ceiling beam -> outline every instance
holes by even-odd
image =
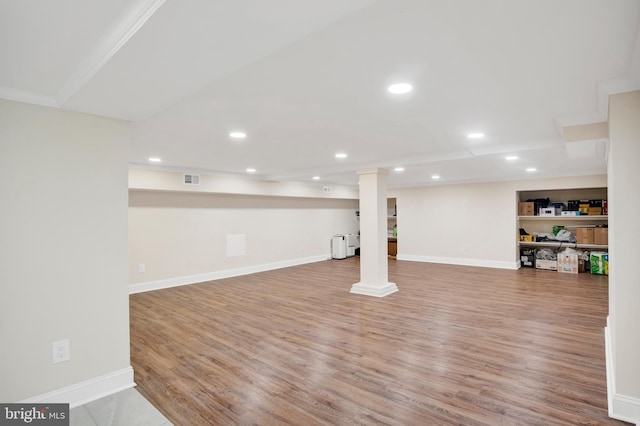
[[[138,0],[130,3],[101,37],[94,47],[84,59],[77,70],[57,93],[56,100],[57,105],[61,107],[101,70],[104,66],[133,36],[163,4],[166,0]]]

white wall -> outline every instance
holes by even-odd
[[[606,175],[501,182],[434,186],[393,190],[389,196],[396,196],[398,233],[398,259],[505,268],[517,268],[517,191],[572,188],[606,187]]]
[[[126,266],[127,221],[127,187],[126,124],[114,120],[0,100],[0,258],[0,338],[2,345],[0,372],[0,401],[15,402],[58,391],[85,381],[98,381],[106,375],[120,377],[119,385],[133,385],[129,359],[128,301]],[[71,361],[52,365],[52,342],[70,338]],[[73,402],[63,395],[58,398],[50,395],[47,402]],[[80,398],[91,398],[91,390],[85,389]]]
[[[640,158],[640,90],[609,96],[609,124],[611,149],[609,155],[609,200],[610,224],[609,251],[610,255],[609,300],[609,324],[610,340],[609,344],[613,359],[608,359],[608,379],[609,383],[610,413],[616,417],[640,424],[640,310],[638,306],[640,299],[640,276],[637,263],[638,256],[637,243],[640,238],[640,222],[637,217],[640,210],[640,197],[638,193],[638,186],[640,182],[640,169],[638,165]]]
[[[359,201],[351,199],[328,199],[199,193],[131,190],[130,195],[129,220],[129,279],[132,284],[149,283],[145,287],[133,286],[132,290],[158,288],[216,278],[223,272],[232,275],[254,271],[261,266],[265,269],[310,261],[316,261],[330,257],[330,241],[333,234],[358,233],[358,224],[355,213]],[[227,235],[245,235],[246,255],[227,257]],[[138,272],[140,263],[145,264],[145,273]]]

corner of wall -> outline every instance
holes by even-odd
[[[616,393],[615,379],[613,357],[613,350],[610,332],[609,321],[609,317],[607,317],[607,325],[604,330],[605,338],[606,381],[607,385],[608,413],[609,417],[639,425],[640,425],[640,399],[630,397]]]

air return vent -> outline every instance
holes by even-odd
[[[200,183],[200,175],[192,174],[184,174],[183,181],[184,185],[199,185]]]

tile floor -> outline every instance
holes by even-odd
[[[70,410],[70,426],[170,426],[173,424],[164,416],[134,388],[131,388],[75,408]]]

